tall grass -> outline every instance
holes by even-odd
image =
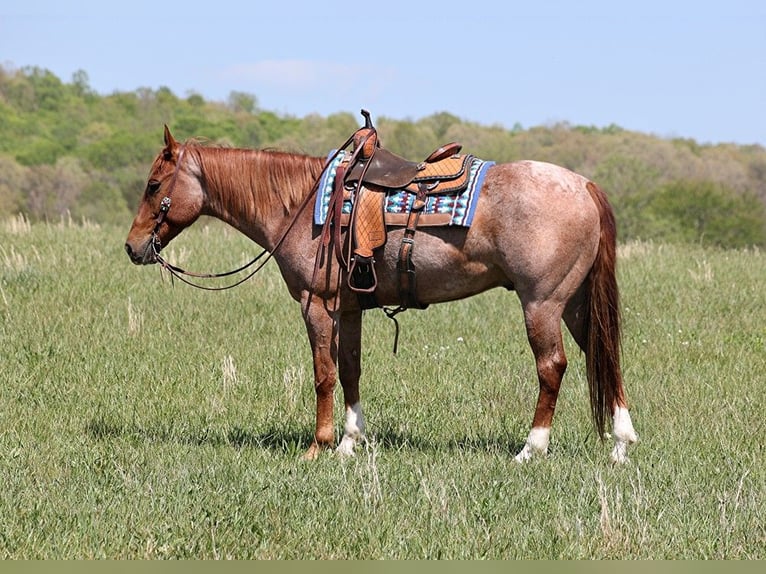
[[[403,315],[399,354],[392,356],[393,326],[379,311],[365,314],[362,395],[369,426],[367,443],[348,461],[328,454],[311,464],[299,459],[312,437],[314,405],[310,355],[298,307],[289,297],[273,264],[238,289],[220,293],[201,292],[163,278],[156,267],[133,267],[121,249],[126,229],[71,224],[31,225],[16,219],[0,227],[0,558],[766,558],[766,464],[764,460],[766,343],[766,256],[760,251],[723,251],[638,243],[621,247],[620,268],[624,323],[624,370],[633,419],[641,438],[624,468],[608,464],[608,447],[592,435],[582,357],[567,338],[570,363],[558,405],[549,458],[518,466],[511,460],[526,438],[538,389],[516,296],[501,290]],[[189,230],[169,248],[169,259],[201,270],[234,268],[255,252],[255,246],[233,232],[214,226]]]

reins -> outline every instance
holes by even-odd
[[[249,262],[242,266],[232,271],[217,273],[197,273],[188,271],[169,263],[157,253],[155,253],[156,259],[162,268],[170,273],[172,278],[176,278],[186,284],[199,289],[211,291],[221,291],[233,288],[245,282],[257,273],[270,259],[271,255],[264,261],[247,275],[233,283],[223,286],[208,286],[193,282],[185,277],[191,277],[203,279],[221,278],[237,274],[243,271],[255,263],[268,253],[265,249]]]

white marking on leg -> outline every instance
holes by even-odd
[[[353,456],[357,442],[364,437],[365,423],[360,403],[356,403],[346,409],[346,419],[344,429],[344,434],[336,451],[340,454],[346,456]]]
[[[549,443],[550,435],[550,427],[533,427],[530,432],[523,448],[516,456],[515,459],[518,462],[525,462],[531,460],[534,456],[541,455],[546,455]]]
[[[621,407],[617,407],[614,412],[613,419],[613,435],[615,443],[611,455],[611,459],[614,463],[621,464],[628,461],[627,450],[628,445],[634,443],[639,439],[634,429],[628,409]]]

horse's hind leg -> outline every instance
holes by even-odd
[[[611,460],[616,463],[623,463],[627,461],[627,447],[638,440],[638,436],[633,426],[627,403],[621,372],[617,372],[616,375],[614,404],[610,406],[612,410],[612,431],[614,442],[614,447],[611,453]],[[588,301],[585,291],[588,287],[587,283],[584,283],[573,298],[568,303],[563,314],[563,318],[575,341],[583,352],[588,353],[588,337],[586,317],[589,312]]]
[[[561,382],[567,366],[567,361],[564,351],[561,330],[561,306],[557,303],[548,301],[544,302],[531,302],[523,305],[528,339],[535,358],[539,384],[539,394],[530,432],[523,448],[514,459],[519,462],[525,462],[537,455],[547,454],[551,426]]]
[[[353,455],[357,441],[364,437],[365,423],[360,403],[359,386],[361,371],[361,355],[362,313],[360,308],[342,312],[339,327],[339,347],[338,362],[340,381],[344,392],[345,417],[344,434],[337,449],[338,454],[349,456]]]

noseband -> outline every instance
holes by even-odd
[[[178,177],[182,160],[186,150],[185,144],[180,149],[167,193],[160,203],[160,209],[155,221],[155,225],[151,235],[151,246],[155,256],[159,260],[159,253],[162,247],[159,235],[160,228],[166,217],[171,205],[171,195],[175,187]]]

